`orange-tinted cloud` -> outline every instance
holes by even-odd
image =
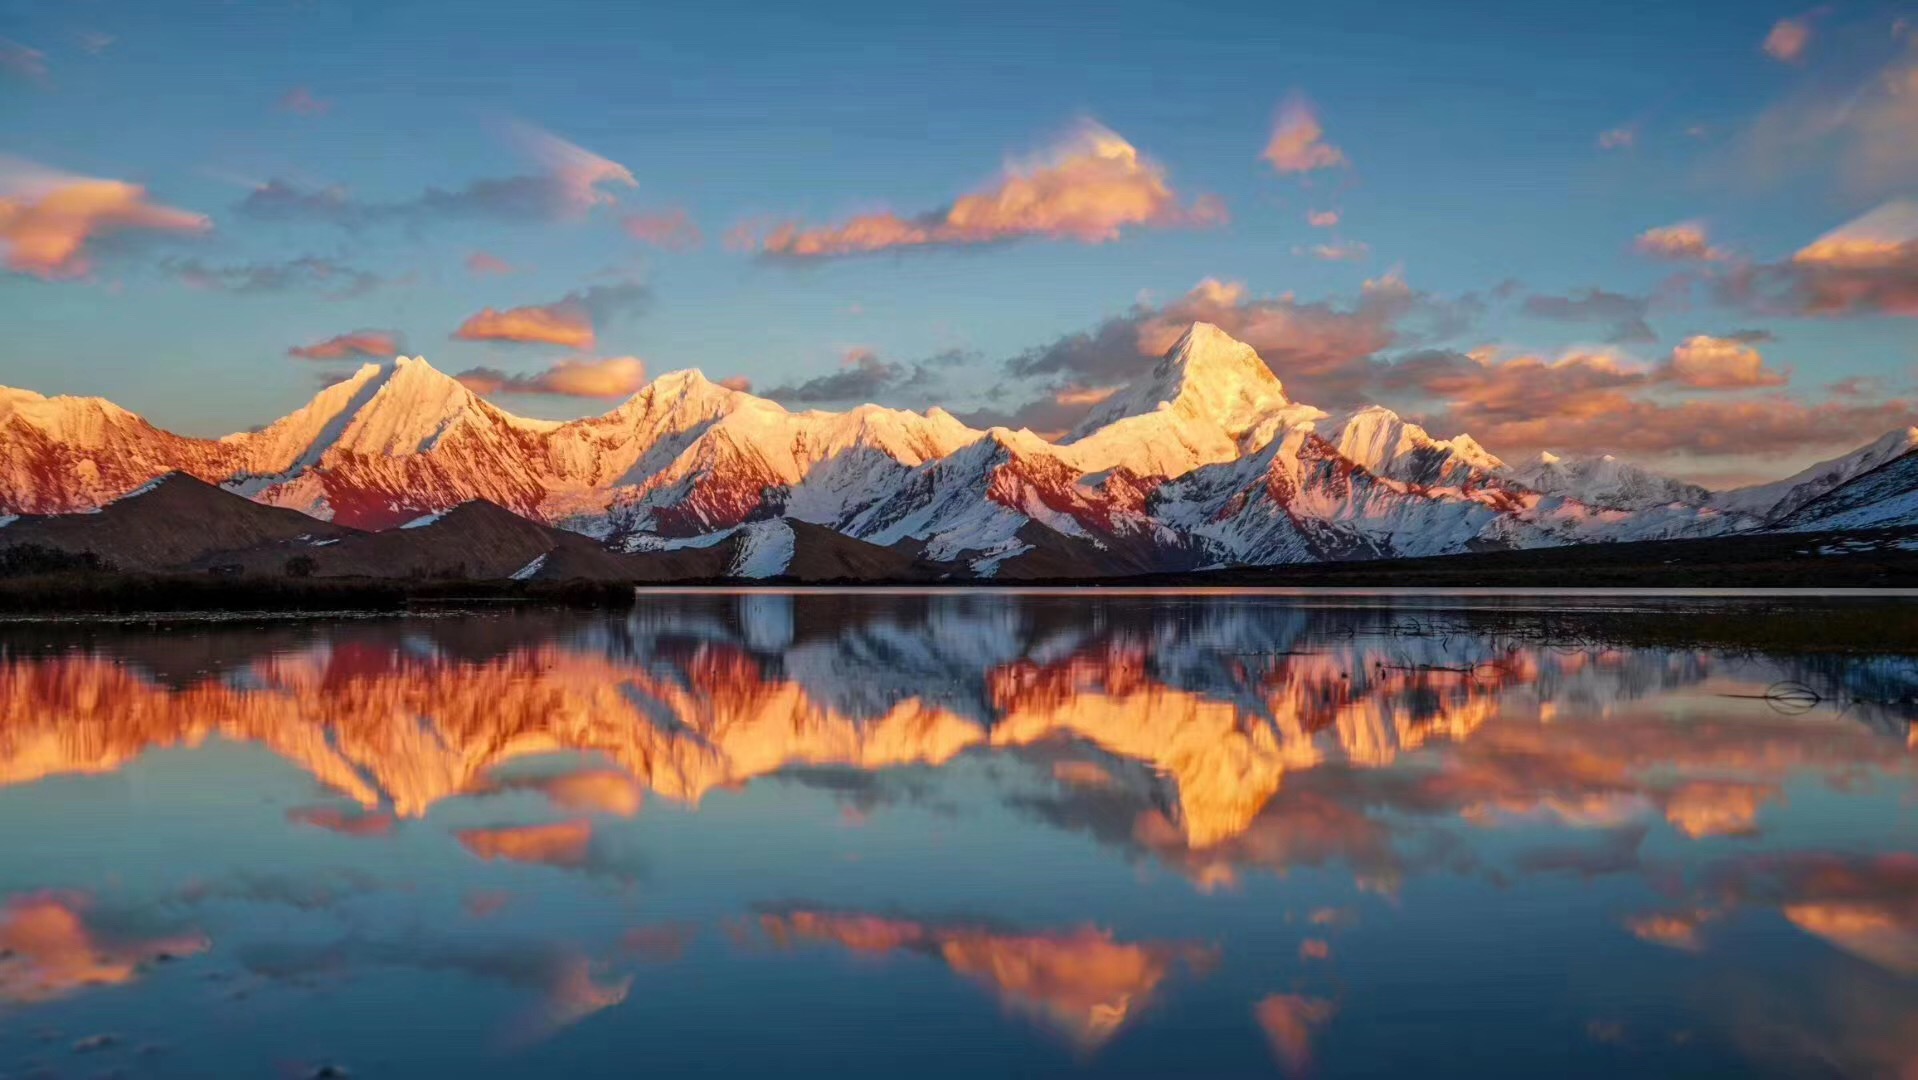
[[[504,309],[486,308],[469,318],[454,332],[453,337],[462,340],[548,344],[588,351],[597,343],[596,328],[598,323],[620,312],[643,306],[651,295],[644,286],[631,282],[596,286],[574,292],[552,303]]]
[[[739,392],[750,392],[753,385],[751,378],[743,376],[731,376],[718,381],[718,385]]]
[[[327,805],[291,808],[286,815],[290,822],[355,837],[372,837],[392,834],[397,822],[393,815],[385,811],[376,811]]]
[[[1098,1047],[1143,1010],[1179,963],[1195,969],[1207,969],[1215,959],[1214,951],[1197,945],[1117,942],[1108,932],[1088,927],[1069,932],[1023,934],[967,924],[936,924],[857,913],[794,910],[761,916],[761,929],[779,945],[805,941],[833,943],[852,951],[873,954],[908,950],[937,958],[955,972],[992,989],[1006,1007],[1028,1015],[1064,1035],[1084,1050]]]
[[[503,259],[484,251],[474,251],[467,256],[464,263],[467,270],[476,276],[487,275],[504,275],[514,273],[516,268]]]
[[[528,375],[511,375],[494,368],[473,368],[459,373],[454,377],[471,390],[484,396],[500,393],[565,396],[603,399],[626,398],[646,384],[646,367],[639,358],[627,356],[594,360],[563,358],[542,371]]]
[[[643,805],[643,793],[640,784],[629,773],[609,768],[588,768],[575,771],[527,777],[514,777],[489,783],[484,790],[499,791],[532,791],[541,794],[554,808],[577,813],[599,813],[622,817],[635,816]]]
[[[1672,912],[1655,912],[1631,917],[1625,920],[1625,927],[1634,936],[1647,942],[1684,951],[1697,952],[1703,949],[1702,926],[1717,917],[1717,913],[1706,908]]]
[[[666,212],[629,214],[621,219],[622,229],[633,239],[660,248],[670,250],[684,250],[699,246],[703,239],[702,233],[684,208],[677,208]]]
[[[136,940],[114,939],[88,923],[90,901],[79,893],[39,892],[13,896],[0,911],[0,1003],[31,1004],[59,999],[89,987],[126,984],[134,980],[147,964],[166,958],[190,955],[205,951],[211,943],[201,935]]]
[[[1279,108],[1272,133],[1261,156],[1280,174],[1295,174],[1346,166],[1348,161],[1342,149],[1323,140],[1324,131],[1311,102],[1302,95],[1294,93]]]
[[[1725,258],[1726,254],[1712,246],[1704,223],[1688,220],[1668,226],[1651,228],[1640,234],[1634,242],[1634,249],[1641,254],[1654,258],[1675,261],[1717,261]]]
[[[1167,181],[1164,170],[1115,133],[1088,121],[1060,146],[1035,161],[1011,163],[993,185],[961,197],[946,208],[909,218],[885,212],[862,215],[838,225],[809,228],[791,223],[778,226],[755,243],[767,255],[797,259],[837,257],[890,250],[972,245],[1038,237],[1097,244],[1117,240],[1126,228],[1136,226],[1206,226],[1225,221],[1224,205],[1209,195],[1183,207]],[[750,231],[741,239],[753,241]]]
[[[1738,265],[1711,278],[1717,301],[1761,313],[1801,317],[1918,316],[1918,202],[1902,200],[1888,203],[1818,238],[1781,263]]]
[[[1772,27],[1762,43],[1762,48],[1765,53],[1778,61],[1790,64],[1800,63],[1812,39],[1813,29],[1810,15],[1779,19]]]
[[[316,117],[325,115],[330,111],[332,104],[315,96],[309,87],[299,86],[289,90],[279,99],[278,106],[282,111],[305,117]]]
[[[1336,210],[1327,210],[1325,211],[1308,211],[1307,218],[1308,224],[1315,228],[1332,228],[1339,224],[1342,215]]]
[[[1310,1069],[1313,1058],[1312,1043],[1318,1029],[1331,1020],[1337,1011],[1336,1004],[1329,1000],[1293,994],[1273,994],[1259,1001],[1254,1008],[1254,1017],[1265,1034],[1277,1064],[1290,1075],[1302,1075]]]
[[[1299,948],[1299,955],[1301,960],[1326,960],[1330,958],[1332,950],[1329,943],[1321,939],[1308,938],[1302,941]]]
[[[118,233],[140,231],[180,233],[202,233],[213,227],[205,216],[150,202],[144,187],[126,182],[65,175],[24,161],[0,158],[0,245],[8,269],[51,280],[78,277],[90,269],[89,246],[93,241]]]
[[[1864,70],[1846,80],[1805,80],[1795,84],[1791,93],[1759,114],[1732,146],[1736,154],[1721,166],[1727,182],[1765,184],[1805,175],[1829,184],[1834,178],[1850,195],[1865,196],[1908,194],[1918,182],[1918,140],[1911,135],[1918,127],[1918,37],[1908,36],[1897,54],[1881,67]]]
[[[1668,363],[1669,378],[1686,389],[1721,390],[1782,386],[1789,380],[1785,374],[1766,368],[1763,357],[1755,347],[1740,340],[1695,334],[1675,347]]]
[[[289,348],[288,355],[300,359],[326,361],[360,357],[382,360],[391,358],[403,351],[399,336],[394,331],[362,329],[334,336],[309,345]]]
[[[580,820],[540,825],[467,829],[456,834],[459,842],[473,854],[485,861],[499,860],[541,864],[567,868],[579,868],[586,864],[592,837],[592,827],[590,821]]]
[[[552,344],[582,350],[592,348],[597,340],[590,317],[583,308],[562,303],[553,305],[533,305],[508,309],[486,308],[464,321],[452,336],[462,340]]]

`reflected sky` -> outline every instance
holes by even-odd
[[[0,628],[0,1070],[12,1075],[308,1076],[334,1065],[356,1076],[747,1073],[846,1075],[1354,1075],[1412,1068],[1443,1075],[1830,1073],[1901,1076],[1918,1069],[1918,660],[1647,643],[1554,618],[1549,632],[1492,602],[1432,601],[1418,608],[1263,597],[757,595],[650,597],[631,613],[451,612],[402,620]]]

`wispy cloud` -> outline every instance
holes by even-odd
[[[1311,102],[1301,94],[1295,92],[1279,107],[1272,132],[1261,156],[1280,174],[1301,174],[1331,168],[1346,167],[1349,163],[1342,149],[1324,140],[1324,129]]]
[[[305,117],[316,117],[325,115],[332,109],[332,103],[318,98],[308,86],[298,86],[287,91],[278,101],[278,108],[282,111]]]
[[[1656,341],[1656,335],[1646,321],[1650,308],[1650,298],[1626,295],[1597,288],[1588,288],[1565,295],[1534,295],[1526,297],[1520,308],[1527,314],[1559,322],[1600,324],[1606,326],[1607,341],[1617,343]]]
[[[48,83],[50,71],[45,54],[41,51],[7,38],[0,37],[0,73],[27,82],[42,85]]]
[[[0,244],[8,270],[52,280],[83,276],[91,269],[90,246],[104,237],[127,232],[202,233],[213,228],[208,217],[151,202],[144,187],[126,182],[67,175],[20,159],[0,158]]]
[[[515,272],[515,267],[503,259],[485,251],[474,251],[468,255],[464,261],[465,268],[474,275],[505,275]]]
[[[1168,183],[1164,169],[1116,134],[1088,120],[1060,145],[1035,160],[1010,164],[995,183],[960,198],[947,207],[911,217],[883,212],[858,216],[837,225],[806,227],[792,222],[778,226],[760,238],[748,233],[741,239],[771,256],[794,259],[828,258],[888,251],[976,245],[1036,237],[1096,244],[1117,240],[1130,226],[1202,226],[1220,223],[1227,217],[1222,203],[1209,195],[1184,206]]]
[[[622,229],[633,239],[665,250],[684,250],[699,246],[703,239],[701,231],[682,207],[655,213],[633,213],[621,218]]]
[[[375,359],[389,359],[404,351],[400,337],[396,332],[387,330],[360,329],[330,337],[308,345],[289,348],[288,355],[303,360],[328,361],[359,357]]]
[[[617,202],[610,188],[638,186],[631,172],[624,166],[536,128],[515,124],[510,130],[512,141],[540,168],[536,174],[476,180],[458,189],[429,188],[413,198],[391,202],[363,202],[341,187],[314,188],[276,177],[258,186],[237,206],[240,214],[262,220],[322,221],[353,228],[384,224],[420,225],[445,220],[491,220],[513,222],[554,222],[580,219],[596,208]]]
[[[1638,137],[1638,127],[1634,124],[1628,124],[1605,130],[1599,134],[1596,141],[1599,148],[1606,151],[1629,150],[1636,145]]]
[[[461,340],[548,344],[588,351],[596,345],[598,324],[617,315],[639,309],[650,300],[650,291],[643,285],[628,282],[590,287],[570,294],[552,303],[503,309],[486,308],[464,321],[452,336]]]
[[[330,300],[350,299],[365,295],[387,283],[388,279],[374,272],[349,266],[332,259],[318,256],[303,256],[283,261],[222,265],[212,265],[195,258],[166,260],[161,267],[190,287],[239,294],[265,294],[310,289]]]
[[[530,395],[546,395],[601,399],[626,398],[646,384],[646,369],[642,360],[627,356],[595,360],[568,358],[559,359],[546,369],[530,374],[510,374],[495,368],[477,367],[459,373],[454,377],[474,392],[486,396],[502,393]]]
[[[914,363],[886,361],[869,348],[855,347],[845,351],[839,370],[796,383],[767,389],[763,395],[784,402],[800,404],[853,403],[877,402],[904,395],[923,400],[941,386],[944,371],[972,359],[970,354],[952,349]]]

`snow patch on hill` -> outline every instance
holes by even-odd
[[[796,546],[796,536],[790,525],[782,518],[749,525],[740,530],[742,544],[728,569],[728,576],[752,579],[763,579],[776,577],[784,573],[792,561]]]

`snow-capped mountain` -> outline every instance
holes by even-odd
[[[1717,495],[1616,460],[1545,457],[1514,469],[1465,434],[1441,439],[1381,406],[1336,418],[1291,398],[1254,350],[1209,324],[1195,324],[1148,374],[1116,394],[1061,442],[1006,428],[974,430],[939,408],[919,413],[868,405],[844,412],[794,411],[685,371],[662,376],[607,414],[568,422],[523,419],[496,407],[419,358],[365,366],[269,427],[210,441],[173,435],[106,401],[0,390],[0,513],[59,513],[95,509],[173,470],[254,499],[359,529],[386,529],[478,499],[631,551],[711,546],[731,536],[741,573],[766,573],[791,558],[792,529],[809,529],[988,575],[1137,572],[1235,564],[1425,555],[1594,541],[1703,536],[1762,527],[1918,447],[1918,429],[1894,433],[1856,452],[1776,484]]]
[[[1713,496],[1707,489],[1633,465],[1610,455],[1591,457],[1569,457],[1543,452],[1524,467],[1509,474],[1514,481],[1541,492],[1562,495],[1590,506],[1627,510],[1643,510],[1671,505],[1700,506],[1712,504]]]

